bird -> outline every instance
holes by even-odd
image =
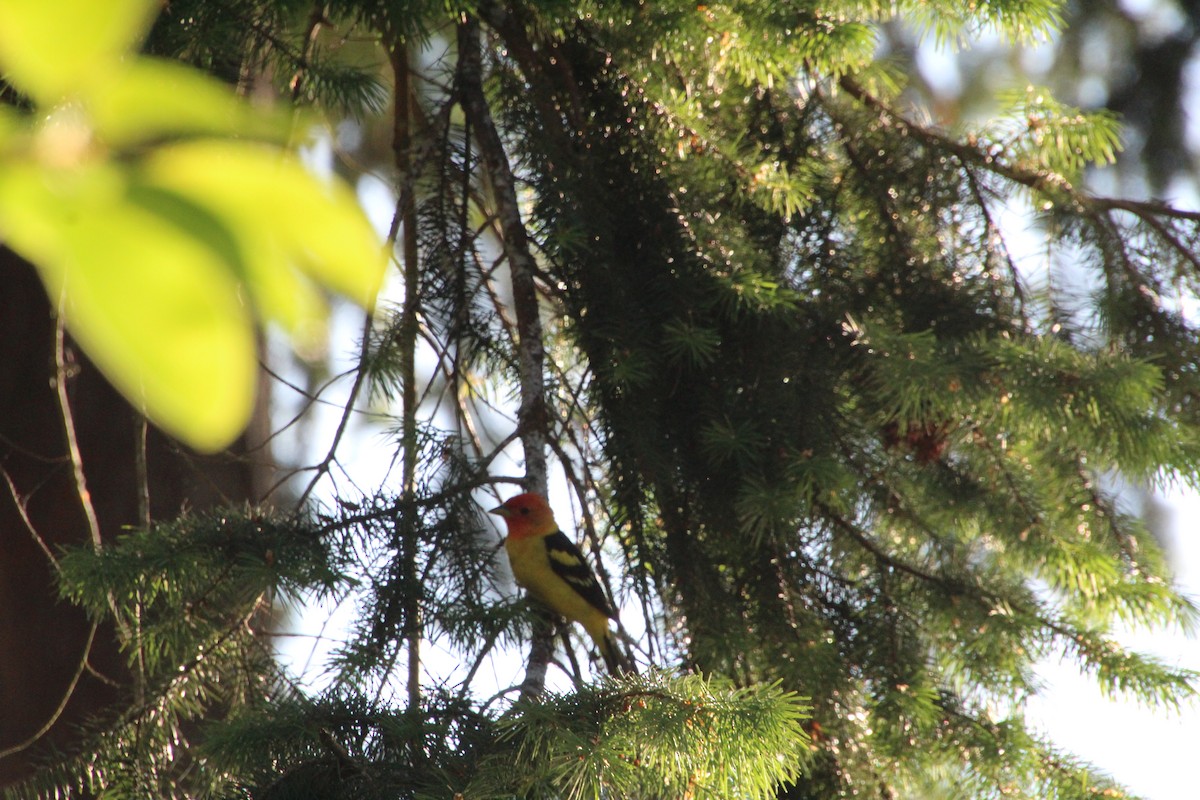
[[[610,674],[624,672],[624,660],[609,624],[617,615],[581,551],[560,529],[546,498],[537,493],[521,493],[488,512],[504,518],[508,532],[504,545],[514,577],[534,598],[558,614],[583,626],[595,644]]]

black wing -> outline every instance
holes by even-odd
[[[557,531],[544,539],[551,568],[590,604],[611,618],[616,618],[616,614],[581,551],[563,532]]]

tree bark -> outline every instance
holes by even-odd
[[[73,430],[77,439],[86,489],[80,485],[70,453],[58,390],[60,368],[56,361],[56,322],[53,309],[33,268],[6,249],[0,249],[0,788],[26,777],[50,748],[70,751],[78,724],[107,707],[131,690],[131,674],[118,648],[116,632],[104,626],[95,629],[80,610],[57,598],[55,558],[61,548],[93,543],[93,531],[84,502],[93,507],[101,546],[127,527],[143,525],[147,512],[152,520],[173,517],[183,510],[256,500],[265,484],[267,456],[247,446],[248,439],[262,441],[261,436],[248,434],[223,455],[201,457],[148,426],[67,338],[61,359]]]

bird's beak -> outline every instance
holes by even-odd
[[[500,516],[507,519],[511,514],[510,509],[503,505],[501,505],[487,511],[488,513]]]

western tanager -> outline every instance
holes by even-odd
[[[622,660],[608,622],[617,616],[581,551],[559,528],[545,497],[532,493],[522,493],[489,511],[504,518],[509,532],[504,544],[514,577],[531,595],[558,614],[582,625],[596,645],[610,674],[621,671]]]

